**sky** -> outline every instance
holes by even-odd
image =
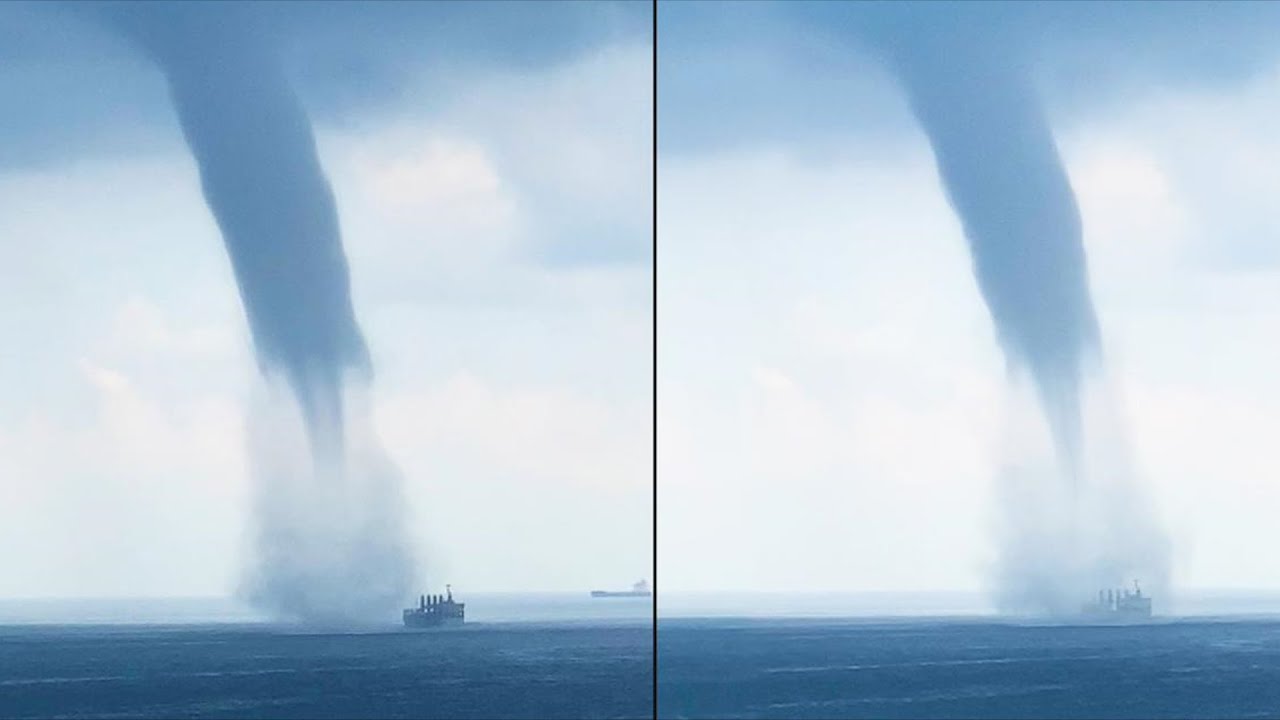
[[[959,221],[945,197],[930,148],[898,87],[865,42],[877,26],[840,5],[753,4],[749,13],[705,3],[663,5],[659,16],[658,533],[660,585],[666,592],[755,591],[819,592],[985,590],[998,552],[997,472],[1008,451],[1010,429],[1043,435],[1023,381],[1012,381],[978,288]],[[1075,4],[940,4],[898,5],[925,32],[977,26],[993,41],[1024,48],[1079,206],[1103,353],[1102,402],[1114,407],[1133,474],[1172,543],[1174,588],[1280,589],[1280,557],[1262,550],[1280,539],[1273,520],[1280,497],[1280,381],[1274,372],[1280,353],[1274,318],[1280,307],[1280,219],[1273,210],[1280,185],[1280,143],[1273,126],[1280,109],[1280,54],[1258,40],[1276,27],[1275,6],[1243,3],[1212,13],[1207,5]]]
[[[857,33],[865,19],[824,15],[831,5],[755,4],[729,15],[720,3],[663,6],[659,30],[659,587],[663,590],[971,590],[984,588],[995,553],[995,476],[1026,389],[1012,384],[927,142],[900,92]],[[375,420],[389,454],[406,476],[412,531],[429,580],[471,590],[573,590],[628,584],[648,572],[651,560],[651,45],[644,14],[620,5],[265,3],[261,12],[314,124],[322,163],[334,187],[359,317],[373,357]],[[221,595],[235,591],[247,542],[246,409],[261,386],[230,268],[157,70],[69,10],[7,4],[0,21],[0,366],[0,597]],[[1276,18],[1260,3],[1205,14],[1205,4],[1182,3],[1176,13],[1130,3],[1121,11],[1046,12],[1044,5],[974,5],[977,26],[1030,47],[1038,86],[1080,209],[1108,382],[1137,477],[1173,542],[1178,587],[1280,589],[1272,509],[1280,502],[1280,383],[1273,317],[1280,304],[1280,222],[1272,210],[1280,181],[1280,56],[1266,48]]]
[[[411,532],[429,584],[469,591],[573,591],[627,585],[650,572],[652,551],[652,84],[652,45],[646,15],[624,5],[265,3],[261,20],[313,122],[321,164],[333,186],[352,279],[353,299],[372,357],[374,420],[388,453],[405,475]],[[138,54],[88,23],[78,8],[9,5],[0,18],[0,96],[5,104],[0,133],[0,484],[0,597],[208,596],[236,592],[246,556],[250,491],[246,460],[246,409],[263,388],[231,270],[159,72]]]

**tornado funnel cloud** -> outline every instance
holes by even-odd
[[[349,371],[369,372],[367,350],[355,318],[350,294],[348,266],[342,245],[334,196],[320,164],[310,122],[267,43],[256,35],[248,16],[234,8],[219,12],[160,5],[155,9],[123,7],[114,19],[158,63],[166,78],[183,134],[197,164],[204,196],[221,232],[230,259],[260,363],[266,374],[283,373],[305,415],[315,446],[342,442],[342,376]]]
[[[365,382],[370,374],[367,350],[355,316],[333,192],[321,168],[311,124],[273,52],[253,21],[254,6],[247,3],[139,3],[91,6],[156,62],[166,78],[183,135],[196,161],[204,196],[224,239],[271,401],[258,402],[252,415],[248,450],[254,486],[253,555],[248,564],[246,593],[258,605],[281,616],[323,622],[386,620],[410,587],[413,563],[403,519],[402,480],[377,441]],[[292,413],[275,389],[286,383],[300,413]]]
[[[1030,370],[1061,461],[1073,475],[1079,462],[1081,430],[1081,381],[1087,354],[1097,349],[1097,323],[1089,292],[1080,214],[1048,124],[1024,70],[981,51],[941,55],[935,50],[905,53],[897,58],[897,70],[913,111],[929,139],[945,191],[963,226],[980,291],[995,323],[1001,345],[1012,366]]]
[[[1080,213],[1051,130],[1031,82],[1024,55],[965,32],[924,34],[928,39],[899,42],[889,54],[890,62],[930,143],[944,190],[963,227],[979,289],[992,317],[1016,388],[1028,377],[1048,433],[1043,451],[1033,437],[1018,434],[1035,416],[1018,415],[996,484],[999,558],[995,568],[997,600],[1002,610],[1060,614],[1071,613],[1099,587],[1114,587],[1140,575],[1153,587],[1167,587],[1169,546],[1141,494],[1124,446],[1124,435],[1106,392],[1085,403],[1087,387],[1103,391],[1101,374],[1085,373],[1099,350],[1099,330],[1089,289]],[[1090,406],[1093,420],[1105,426],[1086,431]]]

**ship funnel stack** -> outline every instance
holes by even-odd
[[[420,595],[418,606],[406,609],[402,612],[404,624],[409,627],[424,628],[459,625],[463,624],[465,620],[465,604],[454,601],[450,585],[445,595],[436,594],[426,595]]]
[[[1132,590],[1125,588],[1112,588],[1098,591],[1097,604],[1091,603],[1084,605],[1081,612],[1086,616],[1113,621],[1141,621],[1150,620],[1152,613],[1152,599],[1142,593],[1141,589],[1135,579]]]

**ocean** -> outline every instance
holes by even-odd
[[[653,715],[653,658],[651,605],[643,599],[595,600],[574,595],[468,595],[465,627],[412,631],[395,624],[357,629],[324,629],[268,622],[241,606],[220,599],[27,601],[0,601],[0,718],[262,717],[293,718],[647,718]]]
[[[537,594],[468,596],[468,625],[455,629],[409,631],[394,624],[360,629],[323,629],[269,622],[243,607],[223,600],[0,601],[0,717],[545,718],[647,718],[654,713],[650,605],[644,600]],[[673,598],[665,602],[659,625],[659,716],[663,718],[1280,718],[1280,616],[1186,614],[1143,625],[1089,627],[996,620],[957,597],[815,597]],[[835,612],[852,608],[869,612],[888,606],[912,613],[933,609],[951,616],[839,617]],[[1220,599],[1186,607],[1254,609],[1267,605]],[[746,618],[743,602],[763,614]]]
[[[665,618],[659,613],[659,718],[1280,718],[1280,617],[1173,617],[1144,625],[1090,627],[998,621],[989,617],[845,619],[825,618]]]

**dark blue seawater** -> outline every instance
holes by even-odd
[[[280,625],[0,625],[0,718],[94,717],[453,718],[643,718],[653,716],[652,629],[647,623],[614,624],[580,623],[483,623],[455,629],[415,631],[389,627],[379,632],[321,632]]]
[[[951,620],[924,621],[732,620],[673,619],[659,621],[659,717],[666,718],[1207,718],[1280,717],[1280,621],[1195,619],[1129,626],[1074,627]]]

